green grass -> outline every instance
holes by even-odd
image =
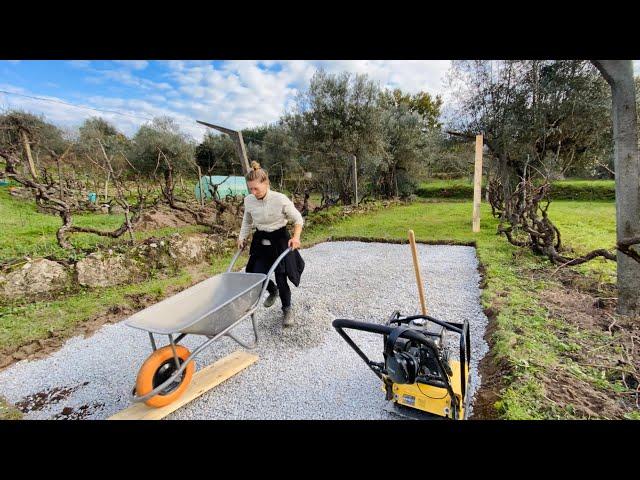
[[[615,188],[615,180],[584,179],[569,179],[565,180],[561,180],[553,181],[554,185],[563,186],[571,186],[577,188]]]
[[[555,200],[578,200],[582,201],[615,200],[615,180],[591,180],[569,179],[565,180],[552,182],[551,198]],[[473,196],[473,183],[471,178],[449,179],[451,180],[432,179],[422,182],[416,192],[419,197],[428,198],[454,198],[471,200]],[[483,179],[483,195],[487,180]]]
[[[0,396],[0,420],[20,420],[23,416],[21,412],[13,406],[8,403],[4,398]]]
[[[473,181],[469,178],[461,178],[448,180],[440,179],[430,179],[421,183],[415,193],[417,196],[425,198],[449,198],[472,199],[473,195]],[[487,182],[483,181],[483,190],[486,183]]]
[[[615,180],[590,180],[570,179],[553,182],[551,194],[553,199],[562,200],[615,200]]]
[[[2,222],[2,228],[0,232],[0,261],[28,255],[36,257],[53,255],[58,258],[64,258],[68,257],[68,252],[58,246],[55,235],[62,222],[58,216],[38,212],[34,202],[19,200],[9,195],[6,188],[0,188],[0,218]],[[124,220],[124,215],[91,214],[74,214],[73,221],[76,225],[108,231],[118,228]],[[117,244],[120,239],[114,239],[90,234],[81,233],[70,236],[71,244],[78,249],[88,249],[100,246],[107,246]],[[159,229],[133,233],[135,238],[139,240],[153,236],[163,236],[178,231],[185,232],[202,231],[205,227],[195,226],[183,228],[166,227]]]
[[[568,252],[566,256],[580,255],[599,248],[606,248],[613,251],[616,241],[615,212],[615,203],[611,201],[595,201],[583,202],[559,200],[552,202],[549,213],[551,219],[560,230],[564,246],[574,249],[573,253]],[[602,282],[615,283],[616,263],[599,258],[575,268],[578,272],[597,275]]]

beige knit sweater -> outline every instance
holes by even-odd
[[[290,221],[297,225],[303,225],[304,221],[302,215],[295,207],[292,201],[284,194],[268,189],[266,195],[261,199],[257,199],[252,193],[244,198],[244,214],[241,228],[239,236],[240,240],[245,240],[254,228],[264,231],[271,232],[285,226]]]

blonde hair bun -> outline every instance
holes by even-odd
[[[269,180],[268,174],[265,170],[261,168],[260,164],[256,161],[251,161],[251,169],[246,173],[245,177],[247,181],[251,181],[268,182]]]

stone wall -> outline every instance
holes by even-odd
[[[42,258],[33,260],[28,259],[25,263],[4,272],[0,272],[0,303],[25,298],[43,298],[63,291],[84,288],[101,288],[138,281],[143,281],[155,271],[161,271],[199,263],[218,253],[222,253],[230,248],[224,240],[205,234],[195,234],[188,236],[175,233],[168,237],[160,239],[148,239],[127,249],[112,249],[96,251],[72,264],[66,265],[62,263]]]

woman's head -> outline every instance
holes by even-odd
[[[255,161],[251,161],[251,170],[245,176],[249,190],[256,198],[262,198],[266,193],[270,184],[267,172],[261,168],[259,163]]]

